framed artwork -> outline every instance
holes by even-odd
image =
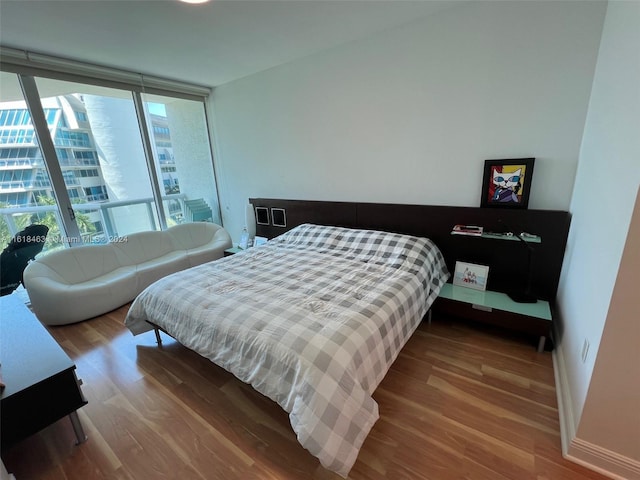
[[[471,263],[456,261],[455,271],[453,279],[453,285],[461,286],[483,291],[486,290],[489,270],[489,266],[480,265]]]
[[[286,227],[286,216],[285,209],[281,208],[271,208],[272,225],[278,227]]]
[[[268,208],[264,207],[255,207],[256,224],[260,225],[270,225]]]
[[[481,207],[490,207],[524,209],[528,207],[535,158],[519,158],[521,159],[485,160],[482,190]]]

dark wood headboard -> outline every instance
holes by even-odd
[[[544,210],[526,210],[441,206],[317,201],[252,198],[249,202],[259,211],[263,221],[265,212],[268,224],[257,224],[257,235],[272,238],[281,234],[302,223],[309,223],[380,230],[426,237],[430,238],[442,251],[449,269],[453,272],[457,260],[490,266],[488,288],[497,291],[507,292],[526,282],[527,251],[523,242],[453,235],[450,230],[456,224],[481,225],[486,231],[501,232],[510,231],[525,232],[541,236],[542,242],[538,244],[530,244],[534,250],[532,290],[542,299],[554,301],[557,291],[570,223],[570,215],[567,211]],[[273,226],[274,217],[277,223],[284,221],[285,226]]]

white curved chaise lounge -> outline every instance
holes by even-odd
[[[232,245],[230,236],[221,226],[211,223],[196,222],[178,225],[163,231],[151,231],[135,233],[123,238],[120,242],[101,245],[89,245],[69,248],[44,255],[29,264],[24,272],[24,284],[30,299],[32,309],[41,322],[47,325],[63,325],[86,320],[113,310],[131,301],[150,284],[165,276],[178,271],[221,258],[225,250]]]

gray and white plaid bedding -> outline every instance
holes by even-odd
[[[182,344],[219,365],[279,404],[289,415],[291,424],[301,445],[318,458],[324,467],[346,477],[356,459],[362,443],[378,417],[378,407],[372,394],[436,297],[448,274],[441,252],[429,239],[389,233],[304,224],[258,247],[165,277],[147,288],[134,301],[124,322],[134,335],[150,330],[149,321],[163,328]]]

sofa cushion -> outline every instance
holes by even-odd
[[[174,249],[188,250],[205,245],[210,242],[215,234],[220,228],[219,226],[211,223],[201,222],[184,224],[173,226],[165,231],[173,243]]]
[[[160,257],[138,264],[135,267],[137,280],[136,295],[156,281],[168,275],[185,269],[190,267],[190,265],[185,251],[178,251],[169,253]]]
[[[126,237],[122,241],[110,244],[116,250],[122,255],[123,261],[128,265],[135,265],[161,257],[172,252],[175,249],[173,243],[166,233],[161,231],[145,231],[131,234]]]
[[[107,272],[115,270],[122,266],[111,244],[105,245],[94,245],[80,246],[67,249],[58,250],[39,257],[33,264],[41,267],[30,268],[30,277],[41,275],[53,275],[57,281],[67,284],[77,284],[100,276]]]
[[[135,268],[131,266],[121,267],[89,280],[72,284],[67,281],[59,281],[60,276],[46,266],[32,263],[31,273],[26,284],[31,303],[31,307],[39,320],[48,325],[60,325],[77,322],[105,313],[121,306],[133,300],[136,296],[137,280]],[[44,275],[48,268],[50,275]]]
[[[186,251],[190,266],[194,266],[209,262],[220,258],[220,252],[222,252],[231,245],[231,238],[225,229],[215,224],[203,222],[198,223],[184,224],[173,226],[166,231],[173,243],[176,250],[183,249]]]

